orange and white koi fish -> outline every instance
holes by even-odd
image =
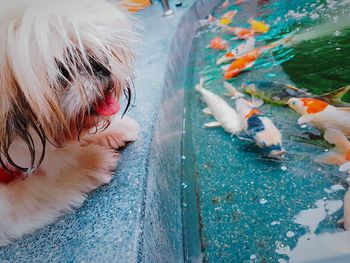
[[[221,6],[220,7],[224,9],[228,7],[229,5],[229,0],[225,0]]]
[[[212,127],[216,127],[220,126],[227,132],[233,134],[237,134],[241,131],[241,127],[239,118],[237,114],[236,110],[229,106],[223,99],[211,92],[207,90],[203,87],[204,82],[201,78],[199,84],[195,87],[197,91],[201,93],[203,99],[207,106],[203,111],[205,113],[213,116],[217,120],[206,124],[204,126],[209,128]]]
[[[339,171],[346,172],[350,173],[350,142],[343,133],[338,130],[332,128],[328,128],[325,132],[324,137],[330,144],[334,144],[336,146],[328,152],[320,156],[315,158],[315,161],[328,164],[332,164],[339,165]],[[338,221],[338,223],[343,223],[344,228],[346,231],[350,231],[350,194],[349,189],[345,195],[343,204],[344,206],[344,214],[343,218]]]
[[[223,25],[227,25],[231,23],[233,19],[237,12],[237,10],[233,10],[229,11],[222,16],[221,17],[219,21],[219,24]]]
[[[265,33],[269,31],[269,25],[266,24],[266,23],[252,19],[251,17],[248,22],[250,23],[251,27],[252,30],[256,33]]]
[[[265,116],[258,108],[264,102],[252,102],[247,100],[243,94],[239,92],[229,83],[225,82],[224,85],[228,91],[236,100],[236,109],[240,118],[242,127],[245,132],[249,138],[253,139],[260,148],[270,157],[276,158],[280,158],[284,156],[285,151],[282,145],[282,136],[280,132],[271,120],[271,119]]]
[[[228,44],[227,41],[224,40],[220,37],[216,37],[212,39],[211,39],[209,47],[210,48],[217,50],[226,50],[228,48]]]
[[[241,57],[251,51],[254,50],[255,46],[255,39],[256,38],[252,37],[245,42],[239,45],[235,48],[228,52],[217,60],[216,64],[219,65],[223,63],[229,62],[233,60]]]
[[[299,125],[310,123],[321,130],[325,130],[329,128],[336,129],[343,133],[346,137],[350,137],[350,108],[335,107],[319,99],[313,98],[292,98],[288,100],[288,105],[298,113],[302,116],[298,120]]]
[[[234,34],[238,39],[242,39],[245,40],[250,38],[254,36],[254,32],[253,30],[239,27],[231,27],[228,26],[224,27],[224,32],[231,34]]]
[[[239,75],[241,72],[252,67],[261,53],[261,49],[255,49],[246,54],[232,62],[230,66],[226,69],[224,76],[225,80],[228,80]]]
[[[284,39],[282,39],[260,48],[257,48],[251,51],[232,62],[230,66],[226,67],[224,67],[225,73],[224,78],[227,80],[232,78],[238,75],[243,71],[252,67],[255,63],[258,57],[263,53],[270,50],[275,47],[283,44],[287,41]]]

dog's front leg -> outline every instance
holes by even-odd
[[[54,221],[65,212],[69,211],[81,205],[85,199],[87,193],[95,189],[101,185],[109,182],[118,159],[118,155],[114,150],[94,144],[82,147],[78,144],[68,145],[65,148],[48,151],[44,161],[40,168],[22,180],[16,180],[6,185],[0,183],[0,245],[4,245],[12,239],[18,238],[25,234],[30,233],[39,228]]]
[[[139,126],[137,122],[131,118],[127,117],[120,118],[116,116],[112,121],[109,127],[105,130],[101,132],[91,133],[84,135],[81,140],[83,144],[96,144],[109,147],[116,149],[121,148],[119,147],[124,147],[127,142],[132,142],[137,140],[139,135],[140,130]]]

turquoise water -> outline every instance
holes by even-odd
[[[337,167],[317,164],[312,159],[331,147],[319,136],[319,132],[311,126],[301,127],[297,124],[298,115],[292,109],[265,104],[260,109],[272,119],[283,135],[283,140],[287,153],[284,160],[276,161],[264,158],[260,150],[255,144],[241,140],[227,133],[221,128],[206,129],[202,125],[214,120],[201,112],[205,105],[194,88],[200,77],[206,78],[205,88],[221,96],[225,91],[223,84],[223,71],[215,63],[216,59],[225,53],[206,48],[211,38],[219,35],[228,40],[234,46],[240,43],[219,32],[203,26],[194,40],[188,68],[186,83],[185,124],[183,150],[183,203],[186,249],[189,258],[202,258],[204,262],[288,262],[291,251],[297,246],[298,241],[308,234],[313,235],[328,232],[332,233],[342,231],[341,227],[336,223],[342,215],[342,200],[346,189],[345,175],[337,171]],[[253,68],[230,81],[237,87],[243,82],[267,80],[293,84],[316,93],[338,88],[350,83],[349,76],[343,73],[350,70],[346,63],[342,64],[343,69],[340,73],[334,62],[325,75],[319,63],[331,55],[327,51],[330,46],[321,47],[328,38],[333,39],[337,36],[323,33],[321,37],[295,43],[291,46],[277,49],[262,56]],[[253,15],[271,25],[269,33],[257,37],[257,46],[262,46],[295,31],[302,32],[319,24],[327,23],[329,14],[338,14],[344,7],[326,5],[324,1],[248,1],[239,7],[229,7],[238,11],[232,25],[248,27],[246,20]],[[344,54],[349,51],[344,43],[348,30],[342,29],[338,45],[342,44]],[[213,15],[219,16],[227,11],[218,8]],[[230,105],[234,107],[234,101],[225,98]],[[314,59],[310,52],[314,52],[318,55]],[[321,211],[315,219],[314,211]],[[320,50],[316,51],[314,46],[318,46]]]

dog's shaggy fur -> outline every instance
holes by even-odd
[[[8,183],[0,182],[0,241],[1,245],[52,222],[63,213],[81,205],[87,193],[110,181],[112,172],[115,168],[118,158],[118,154],[115,149],[137,139],[139,131],[138,124],[128,117],[111,119],[119,109],[118,100],[125,95],[127,99],[126,108],[130,105],[133,51],[131,47],[134,40],[133,24],[125,13],[114,4],[101,0],[6,0],[0,4],[0,169],[14,178]]]

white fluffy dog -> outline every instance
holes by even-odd
[[[102,0],[3,0],[0,4],[0,246],[12,240],[52,222],[63,213],[81,205],[89,192],[110,181],[118,159],[118,154],[115,149],[137,139],[139,131],[138,123],[129,118],[112,118],[120,109],[119,98],[126,96],[126,108],[130,105],[133,51],[131,47],[134,40],[133,24],[125,13],[115,4]]]

